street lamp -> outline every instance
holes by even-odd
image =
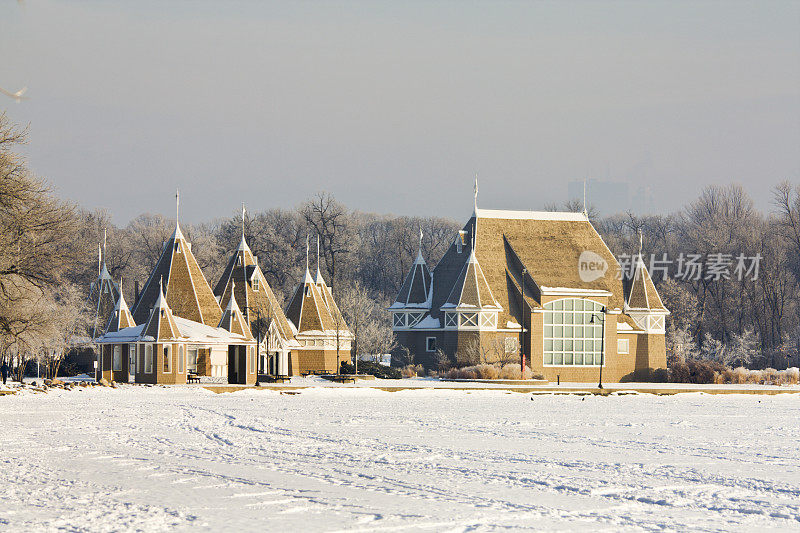
[[[601,360],[599,373],[599,377],[598,388],[603,390],[602,377],[602,372],[604,364],[604,348],[605,326],[605,321],[604,316],[606,311],[606,307],[602,307],[601,310],[602,316],[598,316],[597,314],[592,314],[590,318],[590,324],[596,324],[595,320],[599,321],[602,325],[601,340]]]
[[[525,344],[525,336],[524,332],[525,326],[524,295],[524,277],[527,273],[527,268],[523,267],[521,278],[521,303],[520,307],[521,315],[521,332],[520,355],[521,356],[520,363],[521,376],[524,380],[525,360],[524,348]]]

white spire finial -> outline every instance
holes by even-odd
[[[100,244],[98,241],[98,278],[99,278],[101,274],[102,260],[102,249]]]
[[[107,235],[107,231],[108,230],[104,229],[103,248],[103,258],[104,262],[106,258]]]
[[[419,237],[419,248],[420,254],[422,250],[423,232],[423,231],[421,227],[420,226]]]
[[[586,198],[586,180],[584,177],[583,184],[583,214],[588,217]]]
[[[306,270],[308,273],[309,269],[309,236],[307,233],[306,246]]]
[[[638,229],[639,239],[639,256],[641,259],[642,254],[643,242],[643,233],[641,228]]]
[[[180,190],[176,189],[176,196],[175,194],[176,200],[176,226],[178,225],[179,221],[179,191]]]
[[[477,208],[478,188],[478,175],[476,172],[475,176],[474,189],[474,212],[477,216]]]
[[[246,211],[244,201],[242,204],[242,236],[244,239],[245,231],[245,219]]]

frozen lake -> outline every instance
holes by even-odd
[[[257,390],[218,394],[196,387],[126,387],[1,396],[0,529],[14,531],[51,530],[126,531],[140,530],[457,531],[514,529],[553,530],[681,530],[736,531],[800,529],[800,395],[549,396],[492,391],[413,390],[396,392],[334,387],[306,389],[296,394]]]

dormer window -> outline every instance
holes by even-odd
[[[258,291],[259,289],[259,280],[257,276],[252,278],[252,288],[254,291]]]
[[[176,241],[175,244],[175,253],[181,253],[180,243]]]
[[[242,257],[240,254],[237,258],[237,266],[241,266],[242,264]]]
[[[311,291],[309,286],[306,286],[305,289],[305,297],[310,297],[311,295]]]
[[[460,230],[457,237],[456,242],[457,253],[460,254],[463,252],[463,246],[466,242],[467,232],[464,230]]]

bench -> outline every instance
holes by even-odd
[[[327,380],[333,381],[339,383],[355,383],[356,379],[354,376],[344,375],[336,374],[338,375],[334,375],[326,375],[322,377]]]
[[[193,371],[189,371],[187,374],[187,382],[191,384],[192,383],[199,383],[200,381],[200,375]]]
[[[276,376],[265,374],[258,374],[258,383],[286,383],[291,381],[291,377],[282,375]]]
[[[321,376],[332,375],[335,373],[334,372],[330,370],[326,370],[322,369],[323,370],[310,370],[302,372],[301,371],[301,376],[306,377],[310,375],[319,375]]]

